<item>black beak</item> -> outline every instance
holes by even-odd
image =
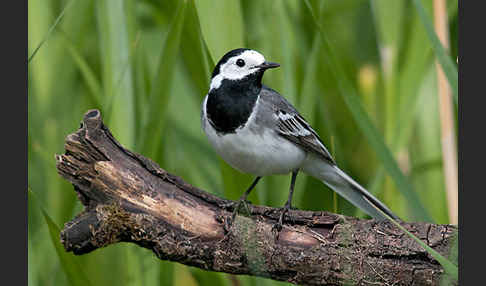
[[[280,66],[280,64],[272,62],[268,62],[266,61],[262,64],[255,67],[263,69],[266,70],[264,69],[276,68]]]

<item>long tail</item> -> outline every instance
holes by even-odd
[[[335,165],[330,164],[317,157],[310,157],[303,168],[304,172],[320,180],[354,205],[377,220],[385,220],[386,218],[379,210],[385,213],[394,219],[398,219],[398,217],[386,206]]]

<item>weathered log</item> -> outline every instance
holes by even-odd
[[[298,284],[313,285],[319,284],[336,285],[348,284],[359,285],[438,285],[444,271],[442,267],[419,245],[391,223],[349,217],[321,211],[317,212],[297,210],[289,211],[284,226],[278,236],[272,229],[280,214],[280,209],[249,204],[250,216],[238,215],[228,231],[224,226],[234,210],[231,202],[194,187],[162,169],[153,161],[124,148],[118,143],[104,124],[99,110],[90,110],[85,115],[78,131],[67,136],[65,144],[65,154],[56,156],[58,173],[73,184],[81,202],[85,207],[84,211],[65,225],[61,235],[61,241],[67,251],[80,255],[120,241],[131,242],[152,250],[160,259],[173,261],[207,270],[259,276]],[[447,255],[457,229],[455,226],[424,223],[402,223],[403,226],[441,254]]]

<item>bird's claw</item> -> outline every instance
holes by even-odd
[[[240,201],[235,202],[236,206],[233,210],[233,219],[236,215],[236,213],[239,213],[239,209],[241,208],[241,205],[243,205],[248,215],[251,215],[251,211],[248,205],[249,204],[251,204],[251,202],[247,200],[243,199],[238,200]]]
[[[236,216],[239,212],[239,210],[241,207],[241,205],[243,205],[247,213],[247,214],[251,215],[251,211],[248,205],[248,204],[252,203],[250,201],[243,199],[241,199],[237,201],[231,201],[221,206],[224,208],[233,208],[233,210],[231,218],[226,219],[224,228],[227,233],[230,229],[235,220]]]
[[[277,238],[278,240],[278,235],[282,229],[283,227],[284,218],[285,214],[292,208],[290,206],[286,206],[282,208],[281,213],[279,217],[279,219],[277,223],[272,226],[272,232],[277,232]],[[291,216],[290,219],[291,220],[292,220]]]

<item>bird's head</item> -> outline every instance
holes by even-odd
[[[277,63],[267,62],[262,54],[250,49],[240,48],[229,51],[221,58],[215,67],[212,74],[210,90],[214,89],[218,89],[225,80],[232,82],[245,81],[243,80],[257,81],[258,84],[261,84],[261,79],[265,70],[271,68],[275,68],[281,66]]]

